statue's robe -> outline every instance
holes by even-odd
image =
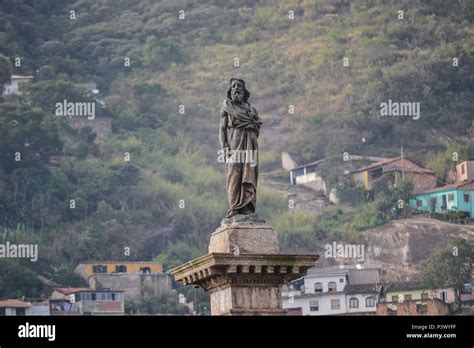
[[[252,153],[258,153],[258,139],[261,123],[262,123],[258,116],[256,109],[245,102],[238,104],[227,98],[221,104],[221,115],[227,114],[223,117],[228,117],[227,138],[230,151],[231,150],[256,151]],[[230,208],[229,213],[232,211],[245,212],[255,212],[256,204],[256,191],[258,175],[258,156],[255,157],[255,163],[227,163],[226,167],[227,171],[227,194]]]

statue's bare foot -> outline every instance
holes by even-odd
[[[238,214],[238,211],[236,210],[231,210],[226,216],[226,218],[230,218]]]

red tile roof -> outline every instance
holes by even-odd
[[[55,291],[57,291],[64,294],[69,294],[84,291],[97,291],[91,288],[81,288],[67,287],[65,288],[55,288]]]
[[[397,171],[402,169],[401,161],[401,157],[397,157],[393,158],[390,158],[375,162],[367,166],[353,170],[352,173],[370,170],[385,166],[392,163],[394,164],[392,168],[388,168],[385,172]],[[403,168],[405,172],[417,173],[424,174],[434,174],[434,172],[428,169],[419,166],[410,160],[404,157],[403,161],[404,163]],[[400,163],[395,163],[394,162],[400,161]]]
[[[459,183],[450,184],[443,186],[437,187],[430,189],[417,192],[413,193],[416,194],[421,194],[435,192],[447,190],[452,189],[459,189],[474,190],[474,180],[470,180],[472,181],[466,181]]]

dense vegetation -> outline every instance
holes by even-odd
[[[224,168],[217,165],[217,107],[229,78],[236,75],[248,80],[252,102],[259,110],[270,137],[280,138],[278,145],[270,141],[261,143],[261,171],[275,170],[282,149],[302,152],[306,159],[335,158],[345,152],[378,156],[395,156],[403,144],[410,158],[435,170],[441,181],[452,164],[452,151],[459,148],[461,159],[474,155],[472,113],[474,94],[473,4],[470,0],[442,1],[348,1],[342,0],[320,1],[212,1],[59,1],[5,0],[0,5],[0,83],[6,82],[11,74],[36,76],[17,104],[14,97],[4,98],[0,106],[0,217],[3,233],[0,240],[40,243],[39,262],[0,261],[0,297],[15,297],[28,290],[28,296],[39,295],[39,285],[30,274],[41,274],[67,286],[82,283],[72,272],[79,260],[124,259],[124,247],[131,247],[130,259],[163,261],[168,269],[205,252],[208,238],[226,212]],[[312,251],[328,239],[362,240],[362,230],[387,222],[397,197],[406,193],[381,190],[374,204],[361,200],[349,206],[331,207],[321,217],[305,211],[289,209],[286,199],[261,185],[257,211],[279,231],[285,250]],[[113,119],[113,135],[98,143],[90,129],[75,130],[67,117],[54,116],[54,104],[63,100],[94,101],[97,97],[80,88],[80,83],[97,82],[103,104],[96,113]],[[421,103],[421,118],[379,117],[380,104],[389,100]],[[49,166],[50,156],[59,154],[71,158],[56,169]],[[288,105],[294,105],[295,114],[288,114]],[[179,113],[180,105],[185,105],[185,114]],[[16,152],[21,153],[21,161],[15,161]],[[17,56],[21,58],[21,66],[15,66]],[[458,58],[459,66],[453,66],[453,58]],[[239,59],[240,67],[234,67],[235,58]],[[177,17],[182,9],[185,19]],[[294,20],[287,17],[294,10]]]

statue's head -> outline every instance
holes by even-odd
[[[227,97],[233,101],[239,103],[243,102],[241,101],[247,102],[248,99],[250,95],[250,92],[246,89],[244,80],[235,78],[232,78],[228,87],[227,92]]]

